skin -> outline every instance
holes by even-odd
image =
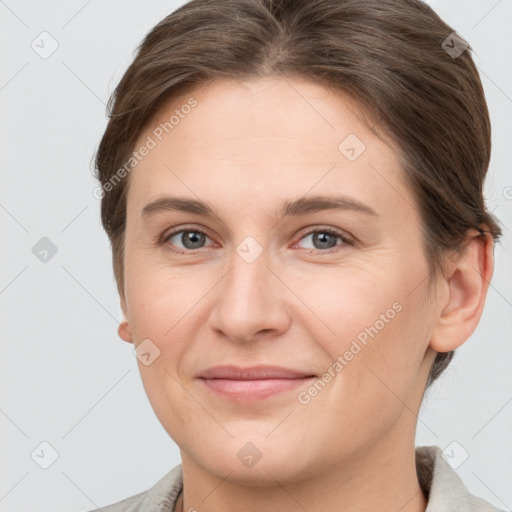
[[[270,77],[243,82],[220,80],[164,105],[138,140],[138,148],[155,127],[193,96],[199,103],[130,173],[127,206],[123,311],[125,317],[119,327],[120,338],[137,346],[148,337],[161,353],[149,366],[138,362],[145,391],[160,422],[181,450],[184,479],[183,510],[218,511],[335,511],[356,512],[380,510],[423,512],[427,504],[416,477],[414,443],[418,412],[435,354],[455,349],[467,340],[479,322],[493,269],[492,238],[480,239],[469,233],[465,253],[447,259],[445,275],[438,275],[434,288],[429,287],[428,270],[414,198],[404,181],[397,148],[375,136],[357,115],[357,105],[347,96],[301,78]],[[255,402],[237,403],[216,395],[195,377],[198,371],[219,364],[275,364],[321,376],[364,329],[372,325],[396,302],[403,307],[307,405],[296,398],[308,385]],[[326,210],[280,219],[278,213],[283,201],[312,196],[343,194],[373,207],[378,216],[351,210]],[[176,211],[161,211],[144,219],[141,208],[164,195],[207,201],[215,211],[215,217]],[[335,252],[328,253],[312,237],[328,225],[356,241],[348,245],[334,235]],[[183,244],[182,233],[162,241],[172,228],[204,231],[208,236],[199,250]],[[352,163],[337,148],[348,134],[355,134],[367,147]],[[236,250],[248,235],[257,240],[263,252],[250,264]],[[252,468],[241,463],[236,453],[250,441],[263,456]],[[172,247],[186,254],[171,253]]]

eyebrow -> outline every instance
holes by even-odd
[[[293,216],[298,216],[313,213],[324,210],[350,210],[359,212],[373,216],[378,216],[378,213],[368,205],[352,198],[344,196],[325,196],[317,195],[315,196],[305,197],[292,201],[285,201],[281,207],[280,217]],[[207,203],[199,200],[177,197],[162,197],[149,203],[142,208],[141,213],[144,218],[147,218],[158,212],[171,211],[179,211],[211,217],[217,217],[212,207]]]

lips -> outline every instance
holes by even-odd
[[[232,365],[223,365],[209,368],[199,373],[197,377],[207,379],[221,379],[244,380],[280,379],[293,379],[309,377],[314,377],[313,373],[275,366],[262,365],[243,368]]]
[[[238,402],[251,402],[264,399],[295,388],[308,382],[317,377],[309,372],[274,366],[256,366],[243,368],[231,365],[223,365],[210,368],[201,372],[198,377],[205,385],[208,390],[225,399]]]

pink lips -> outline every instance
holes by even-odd
[[[310,373],[274,366],[257,366],[242,368],[231,365],[224,365],[210,368],[202,372],[198,376],[209,389],[232,401],[245,402],[257,401],[278,393],[295,388],[316,377]]]

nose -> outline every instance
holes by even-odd
[[[289,327],[291,322],[289,305],[287,301],[291,300],[283,283],[276,277],[274,269],[270,270],[271,265],[265,251],[251,263],[247,261],[236,252],[232,254],[230,269],[215,290],[214,303],[209,320],[210,326],[219,333],[236,342],[248,342],[264,338],[273,338],[286,331]]]

